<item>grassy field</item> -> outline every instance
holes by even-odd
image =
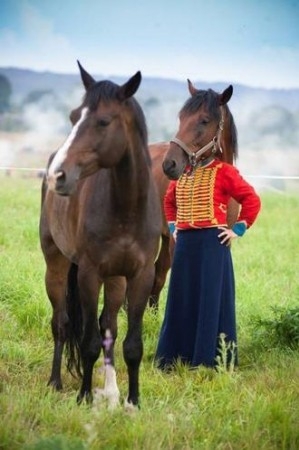
[[[121,407],[111,413],[104,404],[97,403],[91,408],[85,405],[77,406],[75,401],[79,382],[64,371],[64,389],[62,393],[56,393],[46,386],[49,375],[52,356],[52,340],[50,328],[51,308],[45,292],[43,279],[45,267],[39,245],[38,228],[40,201],[40,181],[33,179],[6,178],[0,177],[0,322],[0,449],[53,450],[111,449],[184,449],[224,450],[235,449],[299,449],[299,355],[298,346],[291,347],[275,341],[275,335],[260,324],[265,320],[272,320],[275,315],[274,307],[291,309],[298,308],[299,290],[299,254],[298,241],[299,219],[299,196],[288,194],[262,194],[263,209],[256,224],[245,236],[234,244],[233,251],[237,290],[237,306],[240,367],[232,373],[202,369],[191,371],[179,366],[173,374],[163,374],[153,366],[153,357],[164,310],[166,287],[163,292],[159,315],[147,310],[144,319],[144,337],[145,353],[141,368],[141,410],[130,415]],[[119,336],[116,347],[116,360],[119,386],[123,400],[127,392],[127,377],[121,351],[121,344],[126,328],[125,313],[119,315]],[[101,387],[103,376],[101,370],[103,362],[100,358],[95,369],[94,385]]]

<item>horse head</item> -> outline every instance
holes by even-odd
[[[115,166],[122,158],[130,140],[129,132],[132,125],[132,110],[136,109],[133,96],[139,87],[141,80],[140,70],[123,85],[119,85],[107,80],[96,82],[93,78],[81,65],[78,61],[82,82],[86,91],[81,105],[70,113],[70,119],[72,123],[72,129],[64,143],[57,151],[48,165],[47,174],[47,181],[49,189],[61,195],[70,195],[75,188],[78,180],[94,173],[101,168],[109,168]]]
[[[227,104],[231,97],[233,92],[233,88],[230,84],[222,93],[218,93],[211,89],[205,90],[197,90],[189,79],[188,81],[188,87],[191,97],[187,100],[179,113],[179,128],[175,136],[170,142],[169,149],[165,156],[163,163],[163,170],[169,179],[178,179],[188,165],[195,167],[213,156],[215,156],[222,160],[232,163],[233,158],[236,154],[236,131],[233,119],[228,109]],[[229,139],[230,141],[228,146],[224,139]]]

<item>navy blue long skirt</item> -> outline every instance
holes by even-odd
[[[178,359],[194,368],[200,365],[211,367],[217,366],[216,357],[219,353],[219,337],[221,333],[225,334],[227,342],[236,343],[235,294],[234,274],[230,247],[221,244],[217,235],[221,232],[218,228],[178,231],[170,277],[165,315],[160,334],[155,358],[159,368],[163,369],[174,364]],[[232,355],[227,354],[229,361]],[[236,349],[235,351],[235,365],[236,363]]]

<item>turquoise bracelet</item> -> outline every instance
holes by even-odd
[[[232,231],[239,236],[243,236],[246,231],[247,228],[244,222],[238,222],[237,224],[236,222],[232,228]]]
[[[175,226],[175,222],[168,222],[168,227],[171,234],[172,234],[174,233],[176,228]]]

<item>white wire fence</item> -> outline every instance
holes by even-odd
[[[299,180],[299,175],[297,176],[285,175],[271,175],[261,174],[257,175],[251,174],[246,174],[243,176],[247,178],[266,179],[297,180]],[[6,166],[0,166],[0,171],[7,172],[15,172],[13,171],[20,172],[30,172],[34,173],[39,172],[45,172],[45,168],[26,167]]]
[[[279,175],[257,174],[247,174],[243,174],[244,178],[252,180],[252,184],[259,190],[268,190],[273,191],[278,193],[282,193],[291,191],[299,194],[299,175]],[[0,173],[7,177],[18,176],[29,178],[42,178],[46,171],[45,167],[28,167],[6,166],[0,166]]]

